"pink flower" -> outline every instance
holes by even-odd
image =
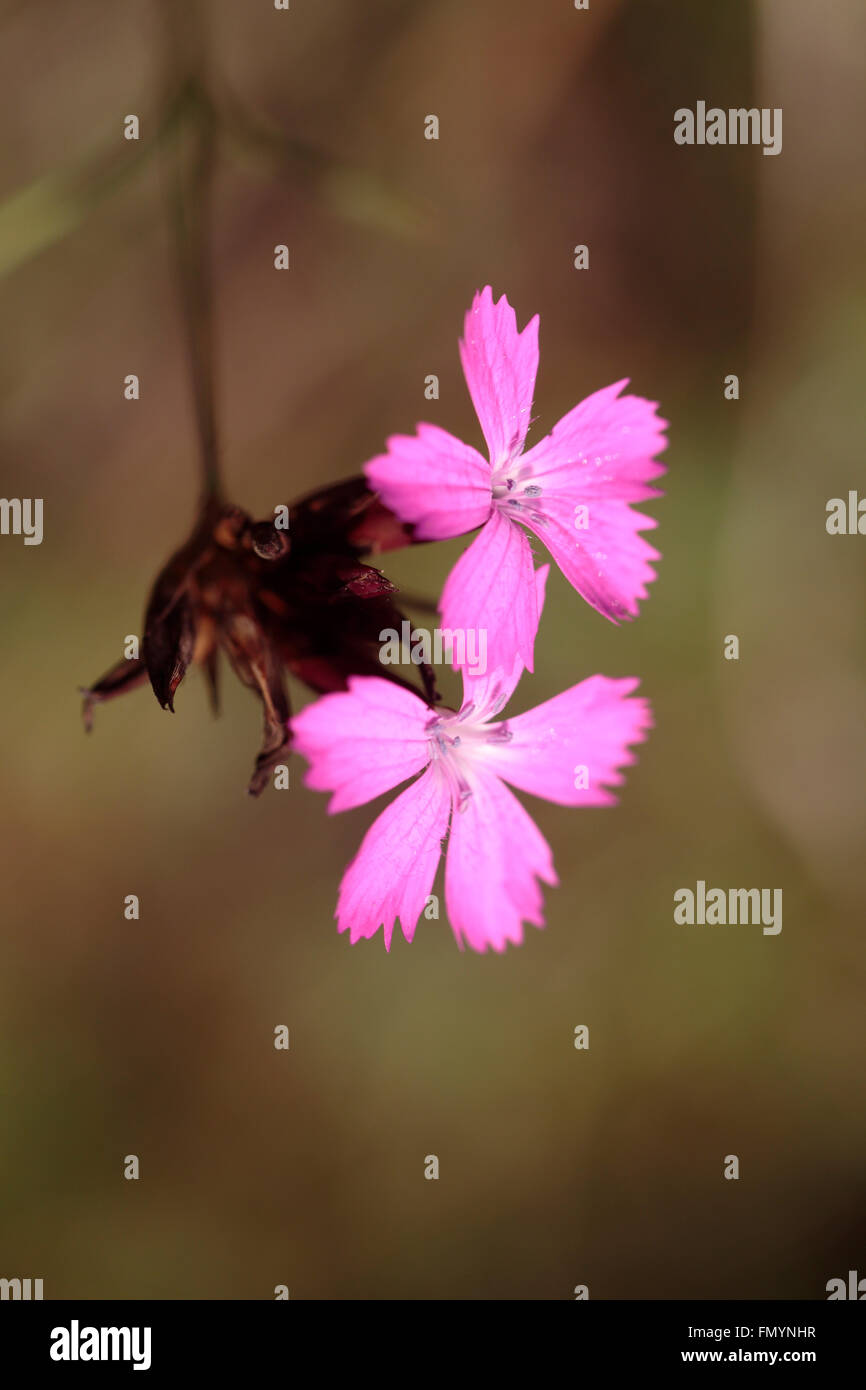
[[[532,671],[534,638],[538,623],[531,548],[524,527],[541,539],[570,583],[596,609],[614,622],[634,616],[655,575],[650,563],[660,556],[638,533],[657,524],[630,505],[661,495],[648,484],[665,470],[653,457],[666,446],[665,422],[656,413],[656,403],[621,393],[627,379],[594,393],[567,413],[541,442],[524,453],[538,362],[538,315],[518,334],[515,313],[504,296],[495,303],[490,286],[475,295],[459,348],[464,374],[488,447],[488,459],[441,428],[420,423],[415,436],[395,435],[386,440],[387,452],[369,461],[365,470],[370,485],[403,522],[413,523],[417,540],[445,539],[483,528],[451,572],[441,597],[443,627],[467,632],[487,628],[490,666],[511,670],[516,656]]]
[[[550,849],[534,822],[506,784],[564,806],[603,806],[616,802],[610,790],[623,782],[618,769],[634,761],[627,745],[642,741],[652,720],[646,700],[627,698],[639,682],[596,675],[524,714],[503,722],[499,717],[523,670],[518,661],[509,680],[500,672],[475,678],[463,672],[464,696],[460,711],[432,709],[415,693],[378,677],[350,677],[348,691],[325,695],[291,721],[295,747],[310,762],[306,785],[331,794],[330,813],[351,809],[416,778],[374,821],[341,882],[336,915],[340,932],[349,930],[351,942],[373,936],[382,925],[388,950],[397,920],[409,942],[428,900],[449,826],[445,876],[446,908],[458,943],[480,951],[522,941],[522,923],[544,926],[540,883],[557,884]],[[537,572],[541,588],[548,569]]]

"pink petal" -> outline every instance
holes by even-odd
[[[543,488],[580,493],[578,500],[609,499],[634,502],[647,500],[662,494],[647,484],[665,472],[665,467],[652,457],[668,446],[664,431],[669,423],[657,415],[658,404],[637,396],[620,394],[629,381],[624,379],[590,395],[564,416],[547,436],[524,454],[521,460],[521,476],[528,472]]]
[[[475,951],[504,950],[507,942],[519,943],[523,940],[523,921],[539,927],[544,926],[542,894],[537,880],[557,884],[550,849],[534,822],[514,796],[496,777],[477,777],[470,797],[452,817],[451,834],[447,849],[445,883],[447,913],[459,945],[467,944]]]
[[[324,695],[291,720],[294,748],[311,763],[304,782],[315,790],[335,792],[327,809],[332,813],[355,807],[391,789],[420,771],[429,761],[430,753],[425,728],[431,713],[421,697],[380,677],[351,677],[348,691]]]
[[[411,942],[419,915],[426,905],[441,854],[442,840],[447,831],[451,803],[446,784],[438,769],[431,768],[392,802],[372,824],[341,883],[336,914],[339,932],[349,930],[351,943],[373,936],[384,925],[385,947],[389,950],[393,931],[398,919],[406,939]]]
[[[488,446],[491,465],[497,467],[520,454],[528,430],[538,362],[538,334],[539,320],[537,314],[518,335],[515,313],[504,295],[494,304],[491,287],[487,286],[480,294],[476,293],[472,306],[465,319],[464,336],[460,343],[460,354],[467,385]]]
[[[611,679],[597,674],[548,701],[508,721],[511,741],[484,745],[484,766],[520,789],[550,801],[569,806],[611,805],[617,800],[607,788],[620,786],[624,779],[618,769],[634,763],[635,759],[628,746],[643,741],[653,720],[647,700],[626,698],[639,685],[636,678]]]
[[[461,667],[463,680],[463,699],[461,708],[471,704],[477,716],[491,718],[507,705],[525,669],[523,661],[518,657],[514,662],[510,673],[507,678],[502,668],[491,670],[489,666],[485,673],[477,673],[465,666]],[[539,624],[544,605],[546,584],[550,569],[550,565],[543,565],[534,574]]]
[[[543,542],[568,580],[584,599],[611,621],[618,622],[638,615],[638,602],[647,598],[647,585],[657,578],[651,563],[661,555],[639,535],[640,531],[657,527],[656,520],[632,509],[628,504],[620,502],[590,503],[588,528],[577,530],[574,525],[574,509],[572,498],[549,496],[538,500],[544,503],[544,524],[528,521],[527,525]]]
[[[633,510],[629,504],[661,495],[648,484],[666,470],[651,457],[665,447],[665,422],[656,415],[656,403],[634,396],[619,396],[625,380],[593,394],[565,416],[548,436],[521,459],[521,482],[530,476],[542,493],[533,500],[533,511],[544,520],[524,522],[544,542],[568,579],[589,603],[615,622],[638,613],[638,601],[647,597],[647,585],[656,578],[650,563],[661,557],[638,533],[656,526],[656,521]],[[578,515],[576,508],[586,508],[586,515]]]
[[[494,511],[487,523],[455,565],[446,582],[440,601],[442,628],[474,634],[477,652],[483,639],[486,643],[486,668],[491,674],[501,669],[506,680],[512,677],[517,660],[532,671],[534,642],[539,620],[538,604],[532,554],[528,540],[518,526]]]
[[[387,453],[374,458],[365,465],[365,473],[370,486],[402,521],[415,524],[417,539],[434,540],[461,535],[482,525],[489,515],[491,504],[491,468],[477,451],[437,426],[420,423],[415,436],[395,435],[386,440]]]

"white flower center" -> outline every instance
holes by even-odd
[[[479,761],[483,760],[483,751],[486,746],[510,741],[512,736],[506,722],[491,724],[486,723],[505,703],[494,699],[488,707],[479,710],[471,703],[466,705],[458,712],[449,711],[433,716],[426,726],[432,763],[437,767],[448,782],[454,806],[458,811],[463,810],[472,794],[477,774]]]

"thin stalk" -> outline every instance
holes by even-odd
[[[197,4],[188,0],[180,7],[175,0],[161,0],[165,22],[167,84],[175,88],[180,80],[184,87],[186,116],[177,138],[166,145],[165,160],[169,167],[168,196],[179,294],[183,312],[200,455],[203,506],[222,497],[214,388],[215,368],[211,230],[211,200],[217,152],[217,118],[208,91],[204,24]]]

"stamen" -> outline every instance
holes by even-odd
[[[511,741],[513,737],[513,733],[508,727],[506,723],[494,729],[491,729],[487,732],[486,741],[490,743],[506,743]]]

